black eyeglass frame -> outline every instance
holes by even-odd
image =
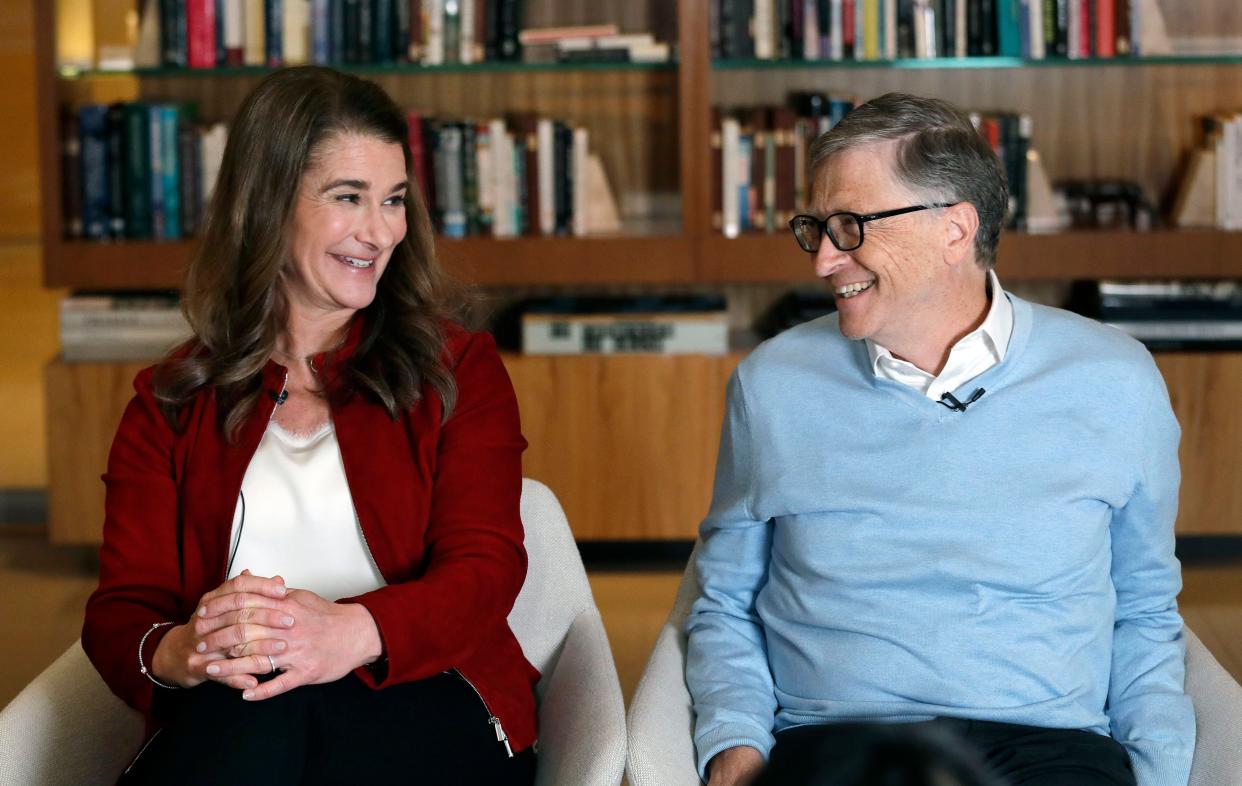
[[[826,235],[834,247],[839,251],[846,252],[858,249],[863,243],[865,235],[865,224],[873,220],[901,215],[923,210],[950,207],[960,203],[933,203],[935,204],[917,205],[869,214],[860,214],[849,211],[837,211],[822,219],[806,214],[795,215],[788,223],[800,248],[808,253],[816,253],[819,249],[818,245],[813,249],[806,248],[796,228],[800,221],[805,219],[818,224],[820,231],[820,244]],[[859,227],[858,243],[847,248],[842,246],[828,224],[831,219],[843,215],[852,217]]]

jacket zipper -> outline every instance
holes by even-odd
[[[504,745],[508,757],[513,759],[514,755],[507,734],[504,730],[499,718],[495,716],[487,702],[474,684],[459,670],[455,668],[451,670],[456,673],[475,693],[484,707],[489,716],[488,723],[493,726],[497,741]]]

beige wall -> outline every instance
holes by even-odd
[[[58,351],[56,305],[60,293],[42,289],[39,253],[39,192],[35,114],[32,0],[0,0],[0,118],[6,118],[0,125],[0,488],[45,486],[47,481],[42,374],[42,365]]]

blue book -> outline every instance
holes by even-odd
[[[1022,13],[1019,0],[999,0],[996,4],[996,30],[998,46],[997,54],[1002,57],[1010,57],[1019,58],[1023,56],[1021,21],[1026,15]]]
[[[332,0],[311,0],[311,18],[312,62],[316,64],[325,65],[332,62],[332,36],[333,30],[331,22]]]
[[[283,66],[283,0],[264,0],[265,55],[268,67],[278,68]]]
[[[105,105],[84,105],[79,110],[80,163],[83,194],[82,215],[84,236],[93,239],[107,239],[111,232],[110,180],[108,146],[109,148],[107,113],[109,108]]]
[[[153,233],[153,223],[151,181],[150,127],[148,106],[140,103],[126,103],[121,106],[124,120],[125,212],[125,225],[127,237],[138,239],[151,238]]]
[[[738,180],[738,201],[739,227],[742,232],[752,228],[750,208],[750,195],[751,191],[750,174],[752,170],[753,140],[753,134],[740,134],[738,138],[738,171],[744,173],[743,177]]]
[[[179,108],[174,104],[159,105],[160,117],[160,147],[164,216],[164,239],[180,239],[183,233],[181,227],[180,171],[178,149]]]

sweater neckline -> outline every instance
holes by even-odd
[[[965,400],[980,387],[992,395],[1002,389],[1011,369],[1017,365],[1026,347],[1031,332],[1032,308],[1030,303],[1007,292],[1013,308],[1013,328],[1008,348],[1002,360],[976,377],[966,381],[951,393],[960,400]],[[922,412],[940,415],[950,411],[941,403],[931,399],[921,392],[899,382],[878,377],[871,366],[870,356],[863,340],[852,341],[857,370],[872,387],[890,393],[909,406]]]

